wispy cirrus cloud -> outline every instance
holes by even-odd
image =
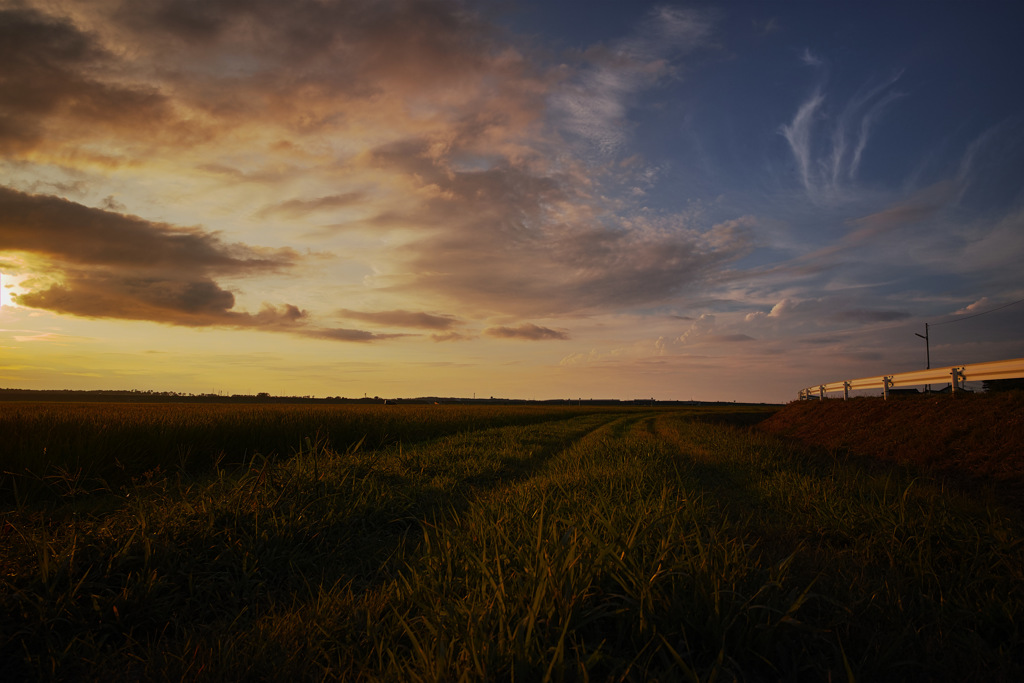
[[[892,88],[902,75],[901,70],[878,84],[864,86],[844,104],[837,108],[829,109],[824,85],[817,86],[799,106],[792,120],[780,127],[779,132],[786,139],[797,165],[801,183],[808,196],[816,202],[830,202],[845,199],[850,182],[855,181],[873,130],[887,107],[905,94]],[[806,50],[801,59],[806,64],[817,67],[823,64],[822,60]]]
[[[560,126],[573,135],[587,141],[605,155],[620,149],[629,136],[628,112],[637,94],[673,71],[673,60],[707,44],[712,33],[713,22],[706,12],[665,6],[654,9],[629,36],[603,49],[595,49],[586,55],[587,64],[565,82],[551,98],[552,105],[560,115]]]
[[[812,52],[809,48],[805,48],[800,55],[800,59],[806,66],[819,67],[824,65],[824,61],[819,56]]]

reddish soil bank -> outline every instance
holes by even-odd
[[[1017,502],[1024,502],[1024,391],[1010,391],[1000,393],[928,395],[893,398],[887,401],[877,398],[810,400],[790,403],[759,425],[760,429],[816,446],[840,450],[852,454],[907,464],[938,474],[949,475],[965,483],[972,481],[994,483]]]

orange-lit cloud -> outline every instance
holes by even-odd
[[[183,228],[147,221],[138,217],[89,207],[58,197],[30,194],[0,187],[0,239],[7,250],[33,252],[64,263],[127,269],[136,268],[152,273],[171,274],[197,274],[279,270],[292,266],[299,257],[292,249],[261,249],[242,244],[226,244],[217,236],[197,228]]]
[[[447,330],[460,322],[454,316],[438,315],[402,310],[380,311],[358,311],[343,309],[337,312],[340,317],[387,326],[406,327],[439,330]]]
[[[565,340],[570,338],[566,332],[555,330],[530,323],[523,323],[515,327],[499,326],[485,329],[484,334],[493,337],[507,339],[519,339],[535,341],[542,340]]]
[[[214,277],[278,272],[292,267],[300,257],[291,249],[267,249],[223,242],[218,236],[195,228],[184,229],[85,206],[56,197],[32,195],[0,187],[0,242],[8,250],[30,254],[46,263],[46,278],[26,281],[29,291],[12,297],[18,305],[82,317],[142,320],[185,326],[249,327],[345,341],[368,341],[388,337],[355,330],[321,328],[309,325],[308,314],[293,304],[265,305],[255,313],[234,310],[235,295],[217,283]]]

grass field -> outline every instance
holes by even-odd
[[[758,409],[429,406],[151,406],[6,404],[0,418],[3,524],[0,534],[0,667],[7,680],[593,680],[597,681],[824,680],[1024,680],[1024,525],[1019,512],[897,465],[873,465],[750,429]]]

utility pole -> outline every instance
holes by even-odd
[[[925,336],[915,332],[915,335],[925,340],[926,342],[926,369],[930,369],[930,354],[929,331],[929,324],[925,322]]]
[[[929,324],[925,322],[925,335],[920,335],[919,333],[915,333],[915,335],[924,339],[926,343],[926,369],[930,369],[930,354],[929,331]],[[925,392],[931,392],[931,384],[925,386]]]

